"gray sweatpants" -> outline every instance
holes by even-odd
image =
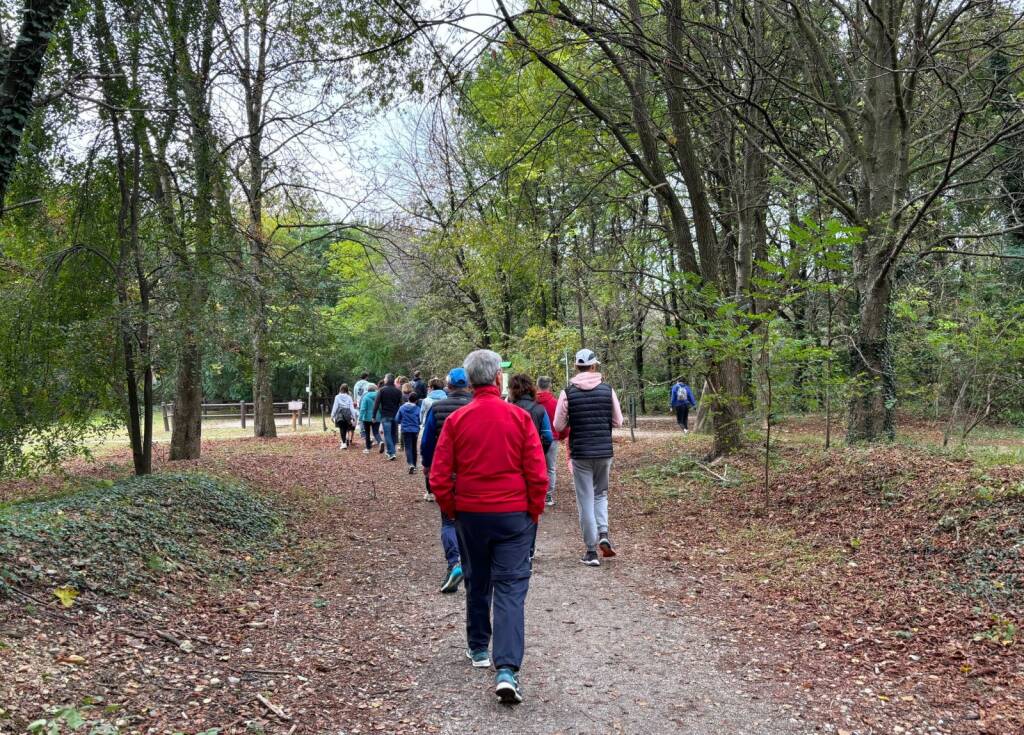
[[[556,485],[557,473],[557,459],[559,443],[555,440],[549,447],[545,455],[548,478],[547,500],[553,500]]]
[[[580,459],[572,458],[573,475],[580,525],[584,542],[588,550],[596,550],[600,533],[608,531],[608,497],[609,477],[612,458],[593,459],[589,458]]]

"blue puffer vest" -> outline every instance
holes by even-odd
[[[571,430],[569,438],[571,457],[585,459],[609,458],[613,456],[612,437],[613,391],[610,385],[603,383],[590,390],[583,390],[572,384],[565,390],[568,403],[568,423]]]

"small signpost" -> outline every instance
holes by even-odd
[[[297,425],[301,425],[301,416],[305,402],[298,400],[288,401],[288,410],[291,412],[293,432],[297,430]]]

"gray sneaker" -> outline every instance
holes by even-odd
[[[600,560],[596,550],[588,550],[580,560],[583,565],[592,566],[600,566]]]

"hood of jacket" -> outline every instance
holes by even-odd
[[[579,373],[570,379],[570,383],[582,390],[592,390],[602,383],[602,373],[594,371],[588,371]]]

